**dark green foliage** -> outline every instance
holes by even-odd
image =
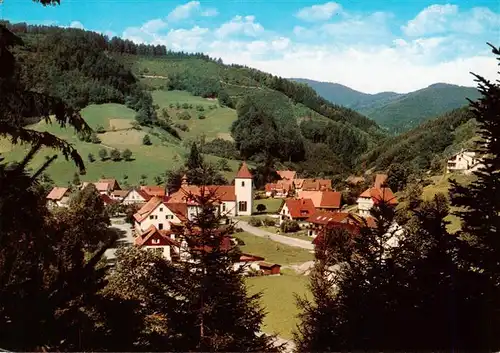
[[[276,220],[272,218],[268,217],[267,217],[263,219],[263,224],[266,226],[275,226],[276,224]]]
[[[219,103],[223,106],[231,107],[235,107],[234,106],[228,93],[224,90],[220,90],[218,94],[218,99]]]
[[[239,152],[236,147],[234,142],[219,138],[217,138],[210,141],[204,143],[203,146],[202,152],[206,154],[210,154],[214,155],[228,159],[239,159],[240,157]]]
[[[108,158],[108,154],[107,149],[103,148],[99,150],[99,158],[103,161],[107,159]]]
[[[143,145],[152,145],[152,143],[150,139],[149,135],[146,134],[143,138]]]
[[[223,171],[230,171],[232,170],[228,163],[227,159],[221,159],[217,162],[217,166],[218,170]]]
[[[396,163],[392,163],[387,172],[388,177],[386,182],[388,186],[392,189],[392,191],[396,192],[400,191],[404,189],[408,183],[411,176],[412,176],[412,172],[407,166]]]
[[[185,124],[176,123],[174,126],[182,131],[187,132],[185,131],[189,131],[189,127]]]
[[[257,212],[261,213],[265,212],[267,208],[266,207],[264,204],[257,204],[256,208]]]
[[[460,207],[458,214],[462,220],[462,231],[464,236],[472,241],[472,251],[470,255],[473,265],[483,271],[497,283],[500,278],[500,268],[498,261],[500,250],[499,237],[500,227],[500,179],[498,175],[500,168],[500,83],[496,82],[491,82],[480,76],[475,75],[479,90],[482,96],[477,102],[470,102],[471,111],[478,124],[481,140],[476,147],[476,152],[483,157],[482,163],[483,167],[475,173],[476,180],[467,186],[461,186],[456,181],[452,183],[453,187],[450,194],[454,206]],[[494,55],[500,60],[500,50],[492,46]]]
[[[204,162],[202,157],[199,151],[196,143],[191,143],[190,153],[185,163],[185,167],[190,170],[193,169],[202,168]]]
[[[248,222],[250,226],[257,227],[261,227],[263,224],[261,219],[257,218],[250,218],[250,220]]]
[[[281,231],[285,233],[291,233],[296,232],[300,230],[300,228],[299,224],[295,221],[293,221],[285,220],[280,226]]]
[[[77,186],[80,185],[81,181],[80,180],[79,173],[77,172],[75,172],[73,178],[73,182],[72,180],[73,185]]]
[[[126,149],[122,152],[121,157],[126,161],[130,161],[132,157],[132,152],[128,149]]]
[[[202,120],[207,118],[206,117],[204,114],[199,114],[198,117],[198,119]]]
[[[96,128],[96,132],[99,133],[104,133],[106,132],[103,126],[102,125],[98,125]]]
[[[189,120],[191,119],[191,115],[187,111],[184,111],[177,113],[177,118],[181,120]]]
[[[90,142],[96,144],[102,143],[101,142],[101,141],[97,135],[96,133],[92,133],[90,136]]]
[[[362,161],[365,168],[374,168],[378,170],[387,170],[391,164],[397,163],[409,166],[412,170],[426,170],[431,167],[433,161],[438,164],[445,161],[454,153],[459,151],[475,134],[475,129],[469,126],[466,131],[462,131],[465,125],[470,125],[475,118],[468,108],[462,108],[447,113],[412,130],[396,137],[390,138],[380,142],[373,150],[363,156]],[[462,133],[456,134],[460,129]]]

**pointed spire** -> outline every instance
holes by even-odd
[[[189,186],[188,185],[188,181],[187,176],[185,173],[182,177],[181,182],[181,187]]]
[[[236,178],[248,178],[252,179],[253,177],[249,170],[247,165],[245,161],[244,161],[236,176]]]

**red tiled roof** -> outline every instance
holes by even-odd
[[[151,212],[155,209],[162,203],[162,199],[161,199],[157,197],[153,197],[140,209],[134,214],[134,218],[137,222],[141,222],[146,218],[148,217]]]
[[[281,265],[275,263],[271,263],[263,261],[261,261],[260,263],[259,261],[259,266],[264,268],[268,268],[277,267],[275,266],[281,267]]]
[[[247,162],[243,162],[243,163],[236,176],[236,178],[252,178],[252,174],[250,172],[246,163]]]
[[[386,174],[376,174],[376,176],[374,184],[374,188],[381,188],[383,187],[388,177]]]
[[[364,191],[360,196],[362,198],[371,198],[375,204],[377,204],[382,201],[386,202],[390,205],[394,205],[398,204],[398,202],[395,196],[390,188],[376,188],[372,187]]]
[[[350,175],[346,180],[346,182],[352,184],[352,185],[356,185],[357,184],[365,181],[365,178],[361,176],[354,176]]]
[[[341,206],[341,193],[329,190],[325,190],[323,191],[300,191],[298,194],[299,198],[304,198],[302,199],[310,198],[313,202],[314,206],[317,208],[326,208],[339,209]]]
[[[161,197],[165,196],[165,188],[161,186],[157,186],[153,185],[154,186],[141,186],[140,190],[144,191],[146,193],[151,196],[156,196]]]
[[[109,190],[113,190],[120,189],[120,187],[116,179],[101,179],[97,182],[100,183],[104,183],[109,185]]]
[[[284,205],[286,205],[292,218],[309,218],[315,212],[315,208],[313,203],[311,199],[286,199]]]
[[[264,259],[265,258],[258,256],[249,254],[241,253],[239,261],[242,262],[248,262],[259,261],[263,261]]]
[[[197,186],[192,185],[188,186],[185,186],[180,189],[174,193],[168,198],[168,202],[175,203],[184,203],[188,202],[189,195],[200,196],[202,193],[202,189],[205,196],[209,195],[209,193],[214,193],[214,198],[218,201],[236,201],[235,188],[233,185],[225,185]]]
[[[140,247],[147,242],[150,238],[156,234],[157,235],[158,235],[165,240],[168,244],[168,245],[175,246],[179,247],[181,245],[176,241],[172,239],[171,239],[169,235],[173,233],[172,232],[165,230],[159,230],[153,225],[151,225],[147,230],[140,235],[136,237],[134,242],[136,246]]]
[[[330,222],[342,222],[346,220],[349,216],[349,213],[332,212],[324,211],[316,211],[312,216],[307,219],[307,222],[316,224],[325,225],[329,223]]]
[[[327,179],[304,179],[303,183],[302,184],[302,190],[320,191],[323,190],[330,190],[332,189],[331,184],[331,180]]]
[[[185,203],[165,203],[165,206],[177,216],[181,222],[183,222],[187,221],[187,204]]]
[[[61,200],[65,195],[68,191],[70,189],[63,187],[54,187],[49,193],[46,197],[47,199],[57,201]]]
[[[265,188],[266,192],[278,191],[283,192],[288,192],[293,189],[293,181],[291,180],[280,180],[276,183],[269,183],[265,185]]]
[[[111,194],[115,197],[123,198],[131,191],[127,190],[114,190]]]
[[[286,179],[291,181],[295,179],[296,175],[296,173],[295,171],[287,170],[279,170],[281,171],[276,171],[277,173],[282,179]]]
[[[100,196],[103,201],[105,205],[110,205],[119,202],[116,200],[114,200],[109,196],[105,194],[100,194]]]

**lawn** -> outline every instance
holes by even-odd
[[[247,278],[246,280],[248,291],[253,294],[260,292],[263,294],[260,301],[267,314],[263,322],[262,330],[267,333],[274,333],[281,337],[288,339],[292,339],[292,331],[295,329],[298,322],[297,316],[299,311],[296,305],[295,295],[302,297],[306,296],[311,297],[308,287],[308,277],[297,275],[285,270],[283,276],[268,276]]]
[[[152,92],[154,103],[158,105],[161,109],[166,108],[173,122],[184,124],[190,129],[186,132],[178,131],[182,138],[193,139],[203,135],[208,141],[219,137],[220,138],[230,139],[229,132],[232,124],[237,118],[236,111],[226,107],[220,107],[217,101],[205,98],[194,96],[187,92],[183,91],[171,91],[157,90]],[[192,117],[188,120],[177,119],[177,115],[185,110]],[[176,103],[184,104],[184,103],[192,105],[192,108],[182,108],[177,109]],[[205,120],[197,118],[201,114],[205,116]],[[197,111],[197,106],[203,107],[203,111]],[[169,106],[173,103],[173,107]]]
[[[275,242],[269,239],[258,237],[248,233],[243,232],[234,234],[235,237],[244,241],[246,245],[240,246],[242,252],[264,257],[266,261],[283,265],[298,264],[314,260],[314,255],[308,250],[296,247],[293,247]]]
[[[280,210],[279,209],[284,201],[284,199],[274,198],[269,198],[265,199],[259,199],[254,201],[254,205],[253,210],[254,213],[257,212],[257,206],[258,204],[262,204],[266,206],[266,213],[276,213]]]
[[[144,128],[140,131],[134,130],[128,130],[112,131],[110,123],[114,124],[116,129],[129,125],[135,117],[135,112],[122,105],[116,104],[90,105],[82,110],[82,115],[93,129],[100,125],[109,131],[98,135],[101,140],[101,144],[93,144],[80,141],[72,128],[62,128],[57,124],[48,124],[41,122],[30,127],[35,130],[50,132],[74,145],[86,164],[86,174],[79,177],[81,181],[94,181],[102,177],[116,178],[121,184],[138,185],[142,175],[146,175],[145,183],[154,183],[154,177],[164,175],[165,171],[175,169],[182,164],[187,153],[186,149],[177,141],[167,133],[157,128]],[[77,169],[72,162],[66,160],[61,155],[46,171],[58,185],[64,186],[71,182]],[[0,152],[7,161],[16,161],[24,157],[29,149],[29,146],[11,146],[7,140],[0,138]],[[129,148],[132,152],[133,161],[122,161],[114,162],[110,160],[103,161],[99,160],[99,150],[105,148],[109,153],[114,147],[121,151]],[[46,157],[58,153],[49,149],[45,149],[35,157],[29,167],[35,170],[43,164]],[[223,174],[231,181],[237,170],[239,161],[229,160],[229,165],[233,170]],[[149,134],[152,142],[151,146],[142,145],[142,138],[145,134]],[[206,160],[215,163],[221,158],[206,155]],[[88,158],[89,153],[93,155],[97,161],[90,162]]]
[[[475,177],[474,176],[457,173],[458,174],[446,174],[441,176],[437,176],[432,179],[433,183],[425,187],[422,195],[424,199],[431,199],[438,193],[442,193],[449,197],[450,179],[454,179],[461,184],[467,185],[473,181]],[[450,214],[444,219],[450,222],[447,227],[448,231],[453,233],[461,229],[461,221],[457,216]],[[454,212],[458,210],[456,207],[451,207],[449,211]]]

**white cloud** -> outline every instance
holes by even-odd
[[[296,17],[305,21],[313,21],[311,22],[320,21],[325,21],[330,19],[334,14],[338,12],[342,9],[341,5],[335,2],[329,2],[319,5],[313,5],[309,7],[302,8],[297,12]]]
[[[79,21],[73,21],[71,22],[69,27],[71,28],[84,29],[84,25]]]
[[[480,34],[489,29],[496,30],[500,27],[500,13],[493,13],[490,9],[483,7],[477,7],[467,11],[461,12],[457,5],[446,4],[444,5],[431,5],[423,10],[413,19],[401,28],[404,33],[409,36],[420,36],[452,32],[457,33]]]
[[[382,12],[376,12],[366,16],[358,16],[346,15],[343,20],[322,25],[321,30],[325,33],[331,36],[338,37],[341,39],[350,41],[354,37],[358,38],[377,37],[382,37],[385,39],[391,34],[387,26],[387,20],[393,16],[391,14]]]
[[[200,8],[200,2],[198,1],[191,1],[187,3],[182,5],[178,6],[168,14],[167,18],[171,21],[176,21],[189,18],[194,12],[199,10]]]
[[[167,48],[180,51],[180,50],[189,51],[197,51],[200,46],[205,40],[205,35],[207,35],[209,31],[207,28],[203,28],[196,26],[191,29],[177,29],[169,31],[166,36],[158,36],[151,44],[161,44],[166,46]]]
[[[205,10],[201,13],[202,16],[207,17],[213,17],[218,15],[219,13],[217,9],[213,8],[209,8]]]
[[[252,36],[254,37],[264,32],[263,26],[259,23],[255,22],[255,17],[250,15],[245,17],[241,16],[236,16],[230,21],[221,25],[215,32],[216,36],[223,38],[228,36],[233,35],[241,34],[247,36]]]
[[[142,26],[141,25],[141,30],[147,33],[155,33],[167,27],[167,23],[161,19],[154,19],[147,22]]]

